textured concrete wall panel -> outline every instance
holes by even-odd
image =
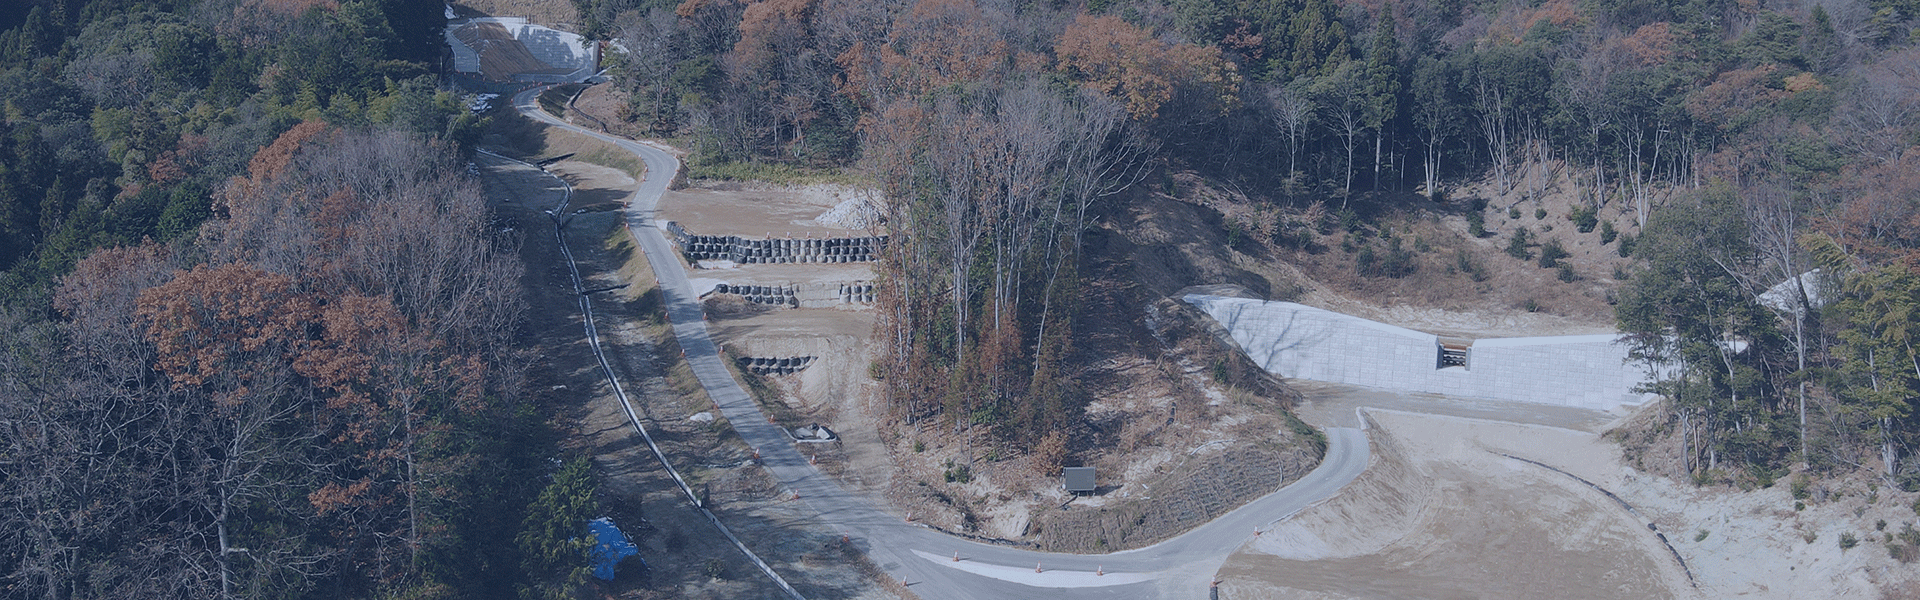
[[[1471,344],[1468,367],[1439,368],[1439,339],[1433,335],[1298,304],[1194,294],[1182,298],[1219,321],[1257,364],[1283,377],[1352,384],[1396,390],[1574,406],[1602,410],[1642,401],[1634,388],[1649,379],[1644,365],[1627,361],[1627,347],[1613,335],[1601,335],[1479,339]]]

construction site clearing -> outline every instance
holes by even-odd
[[[1834,483],[1801,510],[1782,485],[1748,491],[1700,488],[1637,469],[1605,435],[1660,408],[1620,406],[1604,411],[1293,382],[1307,397],[1299,416],[1315,426],[1354,426],[1367,413],[1376,459],[1360,482],[1243,547],[1219,571],[1223,598],[1446,597],[1872,597],[1882,590],[1913,590],[1913,578],[1873,545],[1894,542],[1894,530],[1913,521],[1912,495],[1863,481]],[[902,427],[884,432],[876,382],[867,376],[875,312],[865,303],[844,301],[829,309],[752,301],[772,288],[873,279],[872,262],[794,263],[692,260],[693,276],[714,282],[706,301],[714,338],[741,359],[784,359],[787,370],[765,372],[775,401],[794,411],[782,417],[826,424],[843,438],[818,452],[822,469],[939,529],[1033,542],[1072,552],[1112,551],[1128,540],[1115,528],[1151,511],[1149,491],[1182,489],[1218,457],[1243,451],[1257,430],[1271,436],[1271,425],[1248,423],[1237,398],[1208,383],[1207,364],[1178,358],[1102,366],[1113,371],[1178,371],[1198,389],[1129,389],[1104,397],[1088,411],[1168,414],[1171,407],[1205,418],[1122,438],[1139,441],[1100,458],[1106,494],[1076,502],[1072,513],[1050,509],[1061,502],[1013,462],[983,461],[965,444]],[[694,234],[760,240],[801,240],[873,235],[826,218],[854,194],[695,181],[695,188],[667,193],[655,217]],[[1495,327],[1457,324],[1462,313],[1435,313],[1395,323],[1488,337]],[[941,484],[938,474],[958,462],[975,466],[972,482]],[[1232,484],[1271,489],[1294,477],[1279,465],[1274,480]],[[1867,547],[1851,550],[1835,541],[1858,531]],[[1500,322],[1504,335],[1532,332],[1534,327]],[[1232,448],[1212,441],[1241,438]],[[1875,532],[1875,519],[1892,525]]]

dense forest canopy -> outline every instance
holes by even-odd
[[[584,575],[577,533],[551,524],[584,522],[592,508],[590,472],[573,468],[543,494],[554,444],[540,412],[523,400],[526,359],[511,341],[523,313],[515,239],[500,235],[464,160],[483,122],[439,79],[445,6],[438,1],[47,0],[10,6],[0,17],[0,378],[0,593],[20,598],[147,597],[507,597],[561,591]]]
[[[1641,358],[1672,367],[1654,436],[1677,442],[1698,481],[1767,481],[1790,468],[1869,471],[1908,488],[1920,486],[1920,350],[1920,119],[1920,0],[1232,0],[574,0],[581,31],[629,50],[611,59],[627,127],[684,141],[696,170],[751,163],[861,172],[886,193],[879,376],[898,419],[947,425],[1016,449],[1059,449],[1087,402],[1075,334],[1095,318],[1083,301],[1094,282],[1087,231],[1140,184],[1185,169],[1286,210],[1318,203],[1327,219],[1353,222],[1419,192],[1455,211],[1448,191],[1472,188],[1507,203],[1572,192],[1585,212],[1627,217],[1618,247],[1638,259],[1617,299],[1618,321]],[[523,363],[508,340],[518,323],[517,263],[489,224],[462,160],[484,125],[444,83],[443,4],[424,0],[32,0],[0,15],[0,507],[0,557],[8,596],[488,596],[560,593],[581,576],[561,527],[590,511],[590,470],[574,465],[547,482],[539,413],[519,399]]]

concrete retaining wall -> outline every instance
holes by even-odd
[[[885,244],[887,236],[808,239],[779,238],[756,239],[739,236],[715,236],[695,234],[674,222],[668,222],[663,226],[690,260],[730,260],[742,264],[831,263],[871,262]]]
[[[785,375],[800,371],[816,360],[815,356],[796,356],[794,357],[741,357],[736,360],[741,368],[757,374],[766,375],[770,374]]]
[[[1628,363],[1627,346],[1612,335],[1474,339],[1468,352],[1468,366],[1439,368],[1440,341],[1438,336],[1298,304],[1192,294],[1182,298],[1219,321],[1254,362],[1283,377],[1352,384],[1396,390],[1552,404],[1606,410],[1643,401],[1633,388],[1649,380],[1649,372],[1640,362]]]
[[[849,304],[867,305],[873,303],[874,285],[864,281],[837,283],[822,283],[814,282],[771,286],[761,285],[723,283],[715,286],[713,293],[736,294],[753,303],[800,308],[825,308]]]

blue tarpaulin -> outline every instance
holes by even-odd
[[[588,552],[589,557],[594,569],[594,576],[603,580],[613,580],[615,576],[615,566],[625,557],[638,555],[637,548],[608,517],[604,517],[588,522],[589,528],[594,536],[595,542]],[[644,558],[640,564],[645,565]]]

